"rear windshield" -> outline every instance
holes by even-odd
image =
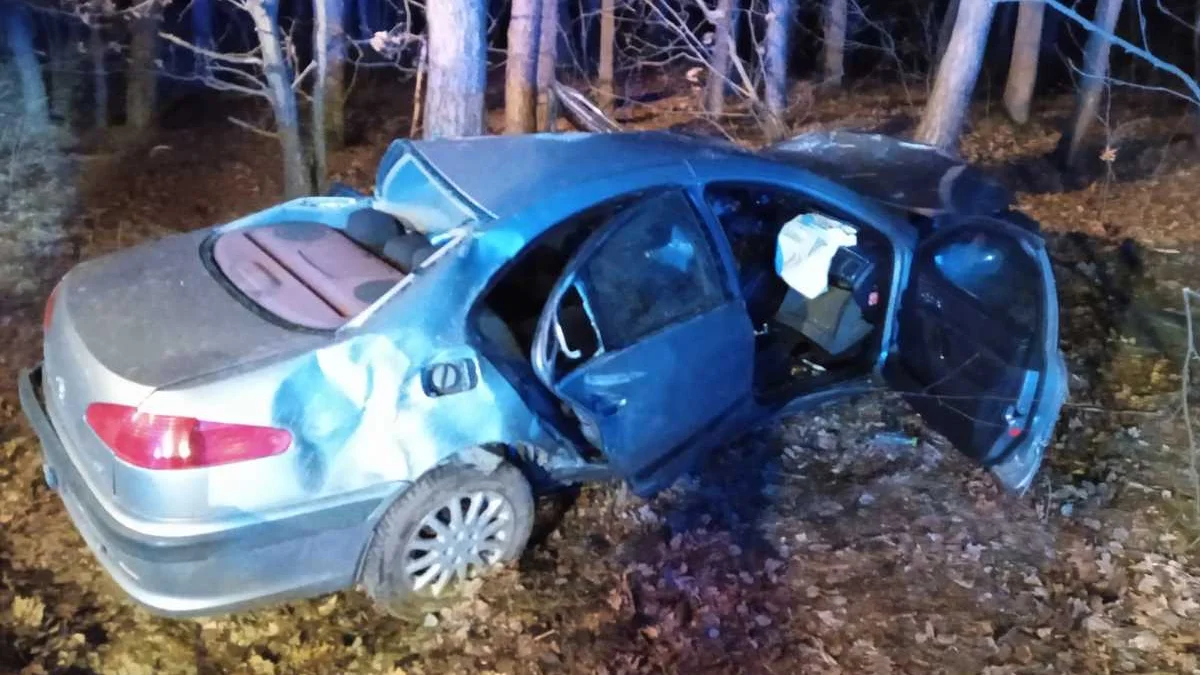
[[[378,230],[387,220],[378,220],[356,233],[353,221],[345,231],[319,223],[291,222],[234,230],[218,235],[211,245],[211,260],[229,283],[261,309],[290,324],[311,329],[334,330],[366,310],[404,277],[433,248],[423,236],[394,227],[394,236],[388,237]]]
[[[431,236],[441,234],[478,219],[479,214],[444,180],[415,155],[406,151],[400,154],[405,147],[397,144],[385,157],[381,165],[376,187],[377,207],[383,209],[403,222],[407,227]]]

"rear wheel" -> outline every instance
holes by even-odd
[[[534,501],[529,483],[514,465],[503,463],[490,473],[471,465],[451,465],[437,468],[420,479],[391,506],[378,524],[364,560],[362,583],[367,594],[379,605],[388,609],[396,608],[415,596],[438,596],[457,583],[480,576],[519,557],[529,538],[534,518]]]

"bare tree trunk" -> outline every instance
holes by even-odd
[[[81,23],[72,17],[63,17],[67,23],[65,31],[58,31],[51,50],[51,107],[56,115],[70,125],[73,119],[76,99],[81,81],[78,44],[80,39]]]
[[[423,106],[424,79],[427,68],[427,44],[422,41],[417,58],[417,70],[415,79],[413,104],[409,134],[409,138],[416,138],[420,125]]]
[[[848,0],[827,0],[824,7],[823,24],[823,33],[824,43],[823,50],[824,72],[823,84],[832,87],[841,87],[844,75],[844,59],[848,17]]]
[[[325,90],[325,113],[323,119],[326,142],[331,149],[341,148],[345,143],[345,68],[347,44],[346,31],[346,9],[344,0],[321,0],[324,4],[324,10],[327,26],[326,72],[323,79]]]
[[[474,136],[484,134],[484,102],[486,63],[485,5],[482,0],[438,0],[427,5],[428,64],[424,132],[425,138]]]
[[[157,63],[158,29],[160,18],[159,9],[152,4],[143,9],[132,21],[126,100],[126,122],[131,128],[139,130],[150,128],[154,123],[157,89]]]
[[[706,111],[713,115],[723,115],[726,88],[728,83],[731,57],[734,0],[718,0],[716,9],[708,18],[713,27],[713,39],[707,84],[706,99]]]
[[[539,41],[537,73],[537,125],[541,131],[553,131],[556,126],[556,115],[553,95],[549,88],[555,79],[558,56],[559,28],[561,0],[543,0]]]
[[[615,0],[601,0],[599,60],[598,72],[599,86],[599,102],[601,109],[608,113],[612,113],[614,102],[614,52],[616,31],[615,26]]]
[[[937,50],[935,60],[933,66],[935,67],[940,64],[952,37],[959,9],[960,0],[950,0],[943,16],[938,36]]]
[[[968,109],[980,68],[994,7],[992,0],[963,0],[957,16],[953,33],[944,56],[938,66],[934,87],[915,135],[917,140],[948,150],[955,150]]]
[[[1054,153],[1063,168],[1074,168],[1079,165],[1080,153],[1084,139],[1100,105],[1100,96],[1104,91],[1104,79],[1109,70],[1109,50],[1112,44],[1104,34],[1111,34],[1121,16],[1121,0],[1099,0],[1096,9],[1096,23],[1103,32],[1095,32],[1087,37],[1087,43],[1084,49],[1084,71],[1079,81],[1079,93],[1075,99],[1075,109]]]
[[[89,28],[89,39],[88,46],[92,68],[94,107],[94,127],[100,129],[107,128],[108,124],[109,96],[106,52],[107,48],[102,24],[97,22]]]
[[[1193,32],[1192,39],[1192,45],[1193,67],[1192,75],[1193,79],[1200,80],[1200,0],[1197,0],[1194,15],[1192,27]],[[1195,149],[1200,150],[1200,116],[1193,112],[1192,116],[1191,125],[1193,132],[1192,144]]]
[[[1039,1],[1025,1],[1020,4],[1018,18],[1006,87],[1003,99],[1007,113],[1018,125],[1028,122],[1032,96],[1036,83],[1045,4]]]
[[[213,0],[191,0],[190,5],[191,21],[193,33],[192,43],[201,49],[214,50],[213,27]],[[207,57],[200,54],[194,54],[195,64],[195,72],[199,75],[208,75],[210,71],[210,65]]]
[[[277,16],[278,6],[274,0],[247,0],[245,7],[253,22],[260,44],[262,61],[282,152],[285,196],[292,198],[313,193],[312,177],[305,157],[300,131],[295,93],[292,87],[291,77],[280,38]]]
[[[1105,34],[1112,34],[1120,14],[1122,0],[1098,0],[1095,23],[1103,33],[1095,32],[1090,35],[1085,47],[1083,70],[1074,111],[1056,149],[1057,158],[1064,168],[1075,168],[1078,163],[1083,140],[1097,112],[1108,67],[1111,43]]]
[[[315,169],[318,190],[324,188],[328,173],[328,152],[331,147],[340,147],[344,139],[344,98],[343,79],[345,44],[343,0],[314,0],[314,26],[313,33],[316,76],[313,95],[312,129]]]
[[[45,85],[34,48],[32,22],[28,8],[21,3],[13,3],[6,8],[0,8],[5,24],[6,40],[17,68],[21,86],[22,102],[26,127],[39,130],[49,126],[49,109]]]
[[[1200,80],[1200,0],[1197,0],[1192,29],[1193,31],[1192,41],[1193,59],[1193,78]]]
[[[765,74],[765,96],[767,108],[771,118],[772,134],[777,137],[781,136],[785,130],[784,116],[787,106],[788,64],[789,42],[793,12],[792,0],[769,0],[769,6],[765,42],[764,66]]]
[[[313,56],[316,66],[316,74],[313,91],[311,132],[312,136],[314,171],[318,190],[323,191],[328,173],[328,149],[325,125],[327,94],[327,78],[329,71],[330,26],[329,16],[330,4],[336,4],[338,0],[314,0],[313,51]]]
[[[505,100],[505,131],[511,134],[530,133],[537,130],[537,75],[541,26],[541,15],[543,0],[513,0],[511,17],[508,29]]]

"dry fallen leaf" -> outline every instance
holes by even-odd
[[[1095,633],[1107,633],[1113,631],[1115,628],[1113,624],[1105,618],[1096,614],[1094,614],[1087,617],[1083,622],[1083,626],[1087,631]]]
[[[1148,631],[1144,631],[1130,640],[1130,645],[1142,651],[1151,651],[1156,650],[1160,647],[1161,642],[1157,636]]]
[[[845,622],[839,619],[829,610],[821,610],[816,613],[819,620],[827,626],[834,629],[839,629]]]
[[[39,627],[43,620],[45,607],[41,599],[35,596],[31,597],[19,596],[13,598],[11,609],[14,620],[20,625],[31,627]]]

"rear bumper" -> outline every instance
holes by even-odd
[[[132,599],[156,614],[181,617],[211,615],[348,588],[354,583],[359,555],[374,523],[394,487],[333,504],[316,504],[311,510],[199,535],[176,537],[140,533],[109,511],[88,487],[48,415],[41,394],[41,366],[21,373],[18,384],[21,408],[42,443],[43,467],[48,486],[57,492],[75,526],[103,568]]]

